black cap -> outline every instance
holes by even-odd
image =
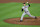
[[[23,4],[25,4],[24,2]]]

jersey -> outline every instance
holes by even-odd
[[[25,6],[23,6],[22,8],[26,13],[28,10],[29,5]]]

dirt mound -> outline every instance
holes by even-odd
[[[15,24],[26,25],[40,25],[40,17],[37,17],[37,19],[34,19],[30,17],[24,17],[23,22],[20,22],[20,18],[15,18],[3,20],[7,23]]]

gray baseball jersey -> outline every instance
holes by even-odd
[[[25,6],[22,7],[22,8],[25,12],[29,10],[28,9],[29,5]]]

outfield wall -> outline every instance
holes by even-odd
[[[40,3],[40,0],[0,0],[0,3],[4,3],[15,2],[19,2],[23,3],[29,1],[31,3]]]

